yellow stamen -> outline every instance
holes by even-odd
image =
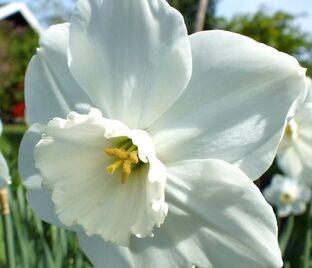
[[[117,160],[106,168],[108,173],[112,174],[117,170],[122,167],[121,183],[125,183],[127,181],[131,173],[132,169],[132,165],[135,165],[139,163],[138,153],[136,149],[138,148],[130,142],[129,141],[125,143],[125,144],[118,148],[106,148],[104,152],[110,156],[113,156],[117,158],[119,160]]]
[[[124,183],[128,180],[129,176],[131,173],[131,167],[132,163],[128,160],[126,160],[125,162],[124,160],[123,167],[121,181],[123,183]]]
[[[119,158],[124,160],[128,158],[128,154],[124,149],[114,148],[106,148],[105,151],[108,155],[113,156],[115,156]]]

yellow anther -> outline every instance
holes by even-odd
[[[124,160],[128,158],[128,154],[124,149],[114,148],[106,148],[105,151],[108,155],[112,156],[116,156],[116,157]]]
[[[106,148],[105,151],[109,156],[113,156],[117,158],[118,160],[113,163],[106,168],[108,173],[112,174],[117,170],[122,167],[121,183],[125,183],[127,181],[131,173],[132,169],[132,165],[135,165],[139,163],[138,153],[136,149],[137,149],[137,147],[131,143],[128,142],[119,148]]]

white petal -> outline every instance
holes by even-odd
[[[278,217],[286,217],[290,215],[292,211],[292,206],[288,204],[286,205],[279,206],[278,205],[277,210]]]
[[[310,186],[312,185],[312,169],[308,168],[304,168],[301,174],[300,173],[300,177],[304,183]]]
[[[293,128],[291,128],[292,132],[290,137],[284,137],[278,152],[277,157],[279,167],[287,174],[293,177],[297,178],[311,174],[312,164],[312,105],[310,101],[306,101],[302,107],[298,110],[289,124],[292,124],[289,126],[296,126]]]
[[[25,185],[27,189],[27,193],[26,194],[28,203],[35,212],[38,217],[44,221],[62,228],[73,231],[80,230],[78,227],[70,227],[63,224],[60,221],[57,217],[54,210],[55,210],[54,205],[52,201],[51,192],[46,190],[41,187],[42,177],[39,175],[35,177],[28,178],[27,182]]]
[[[6,161],[4,157],[0,151],[0,189],[5,188],[11,183],[11,179],[9,173],[9,169]]]
[[[299,177],[303,170],[303,167],[302,160],[299,155],[295,148],[296,147],[291,146],[282,150],[279,150],[277,156],[277,162],[279,167],[283,172],[289,176],[297,178]]]
[[[69,228],[60,222],[56,216],[54,210],[54,205],[51,199],[51,193],[45,190],[41,187],[42,178],[39,171],[36,169],[33,154],[35,145],[37,144],[40,139],[43,129],[43,125],[35,124],[27,131],[22,140],[19,151],[18,167],[23,183],[27,190],[27,200],[30,206],[40,218],[44,221],[58,226],[64,228],[72,230],[74,229]]]
[[[310,168],[312,168],[312,140],[308,141],[307,141],[302,137],[301,136],[294,144],[295,150],[296,150],[304,166],[306,166]]]
[[[27,190],[27,199],[31,208],[34,210],[38,217],[44,221],[58,226],[63,228],[70,229],[60,222],[56,216],[54,209],[54,205],[51,198],[51,193],[41,187],[42,178],[39,171],[35,167],[34,159],[33,154],[34,148],[37,143],[41,138],[43,126],[38,124],[35,124],[27,131],[23,138],[20,146],[19,155],[19,173],[23,179],[23,183]]]
[[[215,267],[252,268],[282,267],[281,257],[277,241],[277,230],[275,217],[271,208],[265,201],[256,186],[237,168],[218,160],[203,160],[201,161],[185,161],[168,168],[171,175],[168,180],[166,196],[171,205],[169,213],[163,226],[155,231],[153,238],[139,239],[133,238],[130,243],[130,248],[113,247],[99,238],[81,235],[80,240],[83,249],[97,268],[103,267],[103,263],[113,263],[115,256],[121,256],[123,263],[123,267],[146,267],[153,268],[166,267],[171,268],[190,267],[194,266],[209,268]]]
[[[108,267],[132,268],[137,267],[132,264],[132,257],[130,251],[126,248],[121,246],[117,246],[105,241],[99,236],[94,236],[90,237],[86,235],[82,232],[79,233],[79,241],[82,249],[87,255],[93,264],[95,268],[103,268],[103,263]]]
[[[305,125],[311,125],[312,123],[312,99],[311,101],[307,101],[306,99],[306,101],[303,105],[298,108],[300,108],[296,113],[294,116],[297,123]],[[310,87],[309,91],[309,93],[311,89],[312,90]]]
[[[28,123],[46,123],[54,117],[59,116],[65,116],[70,111],[75,109],[75,106],[81,102],[90,104],[90,100],[75,81],[69,71],[67,63],[67,53],[69,30],[69,24],[60,24],[49,28],[42,36],[40,42],[40,47],[37,51],[37,55],[32,58],[27,70],[25,83],[25,92],[27,119]]]
[[[103,118],[99,110],[93,108],[88,115],[83,115],[73,112],[68,115],[67,119],[55,118],[49,122],[40,141],[35,147],[35,162],[43,177],[42,185],[52,193],[52,198],[57,216],[62,223],[69,227],[80,225],[88,235],[100,234],[104,239],[118,244],[127,245],[130,235],[134,234],[139,237],[144,237],[151,234],[154,225],[160,226],[164,221],[167,211],[167,206],[164,201],[164,190],[166,179],[166,170],[155,156],[154,149],[150,152],[140,151],[141,146],[151,142],[143,133],[137,134],[138,130],[133,132],[120,122]],[[108,174],[105,169],[115,160],[104,153],[105,148],[114,147],[113,139],[106,138],[126,137],[133,138],[133,142],[137,145],[140,156],[148,160],[148,164],[134,169],[126,183],[121,184],[120,173]]]
[[[35,165],[33,155],[34,148],[41,138],[42,133],[44,129],[44,126],[39,124],[33,124],[27,131],[23,137],[19,150],[18,161],[18,165],[19,173],[21,176],[24,182],[26,181],[33,176],[38,175],[39,171],[35,168]]]
[[[298,133],[296,138],[290,139],[284,138],[282,146],[280,146],[277,156],[277,162],[279,166],[284,172],[290,176],[297,178],[301,176],[302,172],[306,172],[305,169],[312,169],[312,122],[309,122],[310,117],[306,117],[306,121],[298,121]],[[283,145],[286,144],[286,146]]]
[[[294,203],[292,207],[292,211],[294,214],[295,215],[299,215],[303,213],[304,213],[304,212],[306,209],[306,203],[304,202],[299,202],[301,201]]]
[[[220,31],[208,31],[195,34],[190,37],[191,41],[193,61],[193,71],[191,80],[183,95],[171,108],[168,112],[161,117],[149,131],[153,138],[158,156],[165,162],[172,162],[191,159],[218,158],[236,164],[252,179],[258,178],[270,165],[275,155],[277,146],[280,140],[288,111],[300,92],[305,91],[307,85],[304,74],[305,70],[301,68],[295,59],[274,49],[237,34]]]
[[[124,0],[104,0],[92,1],[80,0],[72,18],[70,33],[70,68],[75,78],[91,96],[95,106],[106,110],[109,118],[117,119],[125,123],[130,127],[143,129],[169,108],[185,89],[191,74],[191,55],[189,41],[183,19],[180,13],[169,6],[165,0],[138,0],[134,1]]]
[[[306,77],[308,78],[308,87],[309,87],[305,101],[307,103],[312,103],[312,81],[310,77]]]
[[[301,191],[301,194],[299,198],[301,201],[308,202],[310,200],[311,196],[311,192],[310,188],[309,188],[304,185],[306,184],[302,184],[306,187],[304,187],[303,188]]]
[[[273,185],[270,186],[272,187],[266,187],[263,192],[263,194],[266,200],[271,204],[278,204],[278,203],[280,199],[280,195],[277,191],[276,193],[276,189],[273,188]]]

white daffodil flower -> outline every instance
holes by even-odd
[[[306,181],[312,183],[312,175],[308,176],[312,173],[312,100],[311,96],[312,90],[311,86],[311,82],[309,79],[310,83],[309,89],[306,100],[302,105],[298,106],[298,108],[295,112],[293,117],[288,123],[285,129],[285,132],[278,151],[277,158],[277,162],[282,171],[286,173],[288,176],[296,178],[301,177],[310,177]]]
[[[297,215],[304,213],[307,203],[310,199],[311,195],[310,189],[304,184],[300,180],[280,175],[273,176],[271,184],[265,189],[263,193],[268,202],[275,206],[277,209],[277,213],[279,217],[284,217],[288,216],[292,214]]]
[[[37,54],[30,63],[26,77],[26,101],[28,121],[33,125],[25,135],[20,149],[19,168],[28,192],[28,202],[43,220],[79,232],[81,246],[96,267],[240,267],[280,267],[282,263],[277,241],[276,221],[272,210],[251,180],[259,177],[271,164],[280,141],[288,112],[300,94],[306,90],[305,72],[294,58],[240,35],[222,31],[207,31],[188,36],[182,16],[164,0],[79,0],[70,23],[53,26],[43,35]]]
[[[11,179],[9,173],[9,169],[6,161],[4,157],[0,151],[0,190],[5,188],[11,183]],[[2,134],[3,128],[3,124],[1,119],[0,121],[0,137]]]
[[[10,174],[9,173],[9,169],[6,161],[4,157],[0,151],[0,190],[6,188],[11,182]]]

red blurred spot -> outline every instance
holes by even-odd
[[[14,118],[24,118],[25,112],[25,106],[24,102],[20,102],[16,104],[15,104],[12,109],[12,113]]]

